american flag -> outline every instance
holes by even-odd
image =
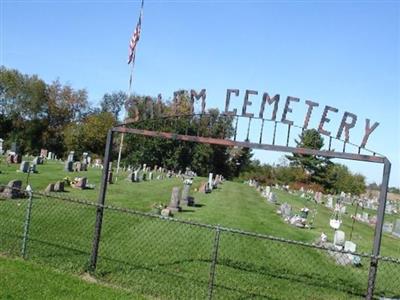
[[[140,38],[141,28],[141,22],[143,11],[143,2],[145,1],[142,1],[141,10],[138,22],[131,38],[129,43],[129,47],[128,64],[134,62],[135,58],[135,50],[138,42]]]

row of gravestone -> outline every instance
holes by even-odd
[[[64,171],[69,172],[76,172],[87,171],[88,167],[88,164],[83,162],[79,162],[67,161],[65,162]]]
[[[92,186],[88,184],[88,182],[87,177],[77,177],[73,179],[75,180],[70,181],[67,179],[62,181],[58,181],[55,183],[49,183],[45,190],[45,193],[56,192],[64,192],[65,190],[65,183],[69,184],[72,188],[82,189],[93,188]]]
[[[182,194],[179,187],[173,187],[172,191],[171,196],[170,202],[168,206],[161,210],[161,215],[167,217],[171,216],[178,212],[182,211],[182,206],[195,206],[195,202],[194,198],[189,195],[190,193],[190,188],[193,182],[191,179],[189,179],[184,181],[184,185],[183,187]]]
[[[22,189],[22,181],[20,180],[12,180],[6,185],[8,186],[0,186],[0,199],[15,199],[22,198],[26,196],[26,194]]]
[[[387,233],[391,233],[392,235],[397,237],[400,238],[400,219],[396,219],[395,223],[390,223],[388,222],[384,223],[383,228],[383,232]]]
[[[277,212],[286,222],[297,227],[305,228],[310,226],[307,221],[309,210],[308,208],[302,208],[299,214],[293,214],[291,205],[287,203],[283,203],[279,208]],[[351,241],[345,241],[345,235],[343,231],[336,230],[334,235],[333,242],[330,246],[336,249],[348,251],[355,252],[356,248],[356,244]],[[332,252],[330,256],[334,256],[337,264],[345,265],[349,264],[358,265],[360,261],[359,257],[354,256],[353,254]],[[269,200],[267,201],[277,205],[277,201],[276,197],[272,191],[270,186],[261,189],[262,196]],[[321,242],[323,246],[328,246],[327,240],[327,236],[322,232],[320,244]],[[320,192],[315,192],[317,199],[315,199],[317,203],[321,203],[317,200],[319,200],[322,195]],[[253,186],[257,185],[252,182],[248,183]]]

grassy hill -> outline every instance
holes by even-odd
[[[96,276],[102,281],[131,288],[138,293],[163,298],[206,298],[215,231],[206,228],[193,226],[106,209],[104,221],[99,263]],[[369,261],[363,258],[362,267],[338,266],[326,252],[296,245],[229,232],[222,230],[216,270],[216,299],[220,298],[325,299],[345,299],[362,296],[366,289]],[[334,232],[329,228],[329,218],[332,212],[324,206],[318,206],[313,229],[300,229],[286,224],[276,213],[277,206],[267,203],[255,189],[241,183],[226,182],[210,194],[193,192],[205,178],[196,178],[192,188],[192,194],[199,206],[186,208],[175,218],[213,224],[300,241],[312,242],[324,231],[331,240]],[[95,211],[94,207],[61,201],[50,198],[36,198],[34,204],[28,253],[30,259],[70,272],[81,273],[86,266],[91,249]],[[130,183],[125,179],[128,174],[121,174],[116,183],[110,185],[107,196],[107,204],[150,212],[154,203],[168,203],[173,186],[183,186],[179,179],[154,180],[150,182]],[[30,175],[29,179],[34,190],[44,190],[48,183],[62,179],[66,176],[86,176],[97,188],[83,191],[68,188],[62,196],[96,201],[101,173],[99,169],[91,169],[87,172],[69,173],[63,172],[63,163],[49,162],[38,167],[39,173]],[[12,201],[0,201],[0,251],[18,255],[26,204],[25,200]],[[388,276],[400,275],[399,265],[383,265],[379,275],[377,289],[380,293],[391,296],[400,294],[399,285],[394,281],[383,280]],[[373,228],[368,225],[356,222],[352,239],[358,246],[357,251],[370,253],[372,246]],[[276,191],[280,203],[289,202],[296,211],[305,206],[314,209],[314,204],[297,196],[280,191]],[[1,165],[0,184],[6,184],[9,180],[18,178],[25,182],[28,175],[16,172],[17,165],[7,166]],[[382,244],[382,255],[399,256],[400,240],[385,234]],[[352,220],[346,214],[342,227],[348,237]],[[353,207],[347,210],[352,213]]]
[[[48,267],[16,259],[12,259],[0,256],[0,299],[36,299],[40,300],[45,299],[122,299],[146,299],[145,297],[129,291],[118,288],[114,288],[89,282],[82,279],[77,276],[57,271]]]

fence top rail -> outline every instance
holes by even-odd
[[[69,197],[57,195],[50,193],[36,192],[32,192],[33,195],[39,197],[43,197],[76,204],[95,207],[99,207],[110,210],[123,213],[167,221],[188,225],[205,228],[212,230],[219,230],[220,232],[224,232],[261,239],[268,240],[305,247],[334,252],[351,254],[367,258],[377,258],[381,260],[400,264],[400,259],[392,257],[379,256],[375,256],[371,254],[359,252],[354,252],[339,250],[335,248],[331,248],[306,242],[298,241],[266,234],[251,232],[235,228],[231,228],[218,225],[205,224],[203,223],[180,219],[170,217],[166,217],[155,214],[143,212],[127,208],[125,208],[109,205],[101,205],[91,201]],[[14,190],[24,191],[20,189],[16,189]],[[4,185],[0,185],[0,187],[5,187]]]
[[[193,120],[210,119],[210,122],[217,122],[222,119],[229,120],[236,120],[236,126],[237,127],[237,120],[248,120],[247,130],[249,130],[252,120],[257,120],[261,121],[263,125],[269,123],[276,124],[289,128],[296,128],[302,131],[308,129],[295,124],[287,123],[275,119],[267,118],[263,118],[255,116],[247,116],[235,114],[228,114],[222,113],[218,115],[207,113],[195,113],[191,114],[179,114],[165,115],[154,118],[155,117],[135,120],[132,119],[118,124],[111,130],[118,132],[123,132],[122,129],[127,127],[135,128],[139,128],[143,125],[149,124],[152,128],[156,122],[175,121],[173,120],[184,119]],[[343,146],[343,151],[338,153],[349,153],[345,149],[347,145],[358,149],[358,155],[360,155],[361,149],[369,154],[365,156],[384,158],[386,156],[373,150],[366,148],[364,144],[358,145],[349,141],[348,139],[344,140],[340,137],[329,135],[325,135],[330,141],[334,140],[340,142]],[[236,140],[237,131],[235,127],[233,141]],[[326,152],[332,152],[330,148],[329,151],[323,151]],[[369,161],[367,158],[365,161]]]

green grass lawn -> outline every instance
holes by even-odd
[[[75,275],[60,272],[48,267],[30,262],[23,261],[19,259],[12,259],[0,256],[0,299],[36,299],[40,300],[45,299],[122,299],[147,299],[135,293],[129,291],[88,282]]]
[[[131,289],[138,293],[164,299],[203,299],[207,297],[211,257],[215,232],[210,229],[115,211],[106,209],[104,219],[100,255],[96,275],[99,280]],[[221,231],[216,276],[215,299],[263,298],[278,299],[345,299],[362,297],[367,287],[368,259],[362,259],[362,267],[337,266],[327,252],[300,246]],[[319,205],[313,229],[300,229],[286,224],[276,213],[277,206],[267,203],[255,189],[241,183],[226,182],[210,194],[193,192],[205,178],[196,178],[192,188],[192,194],[199,206],[185,208],[176,218],[233,228],[307,242],[312,242],[324,231],[331,240],[334,232],[329,228],[330,210]],[[28,253],[29,259],[55,267],[65,272],[82,273],[87,265],[91,248],[95,215],[94,207],[65,202],[51,198],[37,197],[34,201]],[[154,180],[150,182],[131,183],[126,180],[126,174],[121,174],[116,183],[109,186],[106,204],[150,212],[154,203],[168,203],[173,186],[183,186],[179,179]],[[101,174],[99,169],[91,169],[87,172],[75,173],[64,173],[62,163],[50,162],[38,167],[39,173],[30,175],[30,182],[34,190],[42,190],[50,183],[66,177],[85,176],[97,187],[93,190],[76,190],[68,187],[66,192],[58,195],[96,201]],[[26,200],[0,201],[0,251],[19,256]],[[378,273],[377,290],[381,295],[400,296],[400,265],[385,263]],[[370,253],[372,246],[373,228],[365,224],[356,222],[352,240],[358,245],[358,251]],[[280,203],[289,202],[295,210],[305,206],[313,208],[314,204],[297,196],[280,191],[276,191]],[[399,257],[400,240],[384,234],[382,245],[382,255]],[[0,184],[6,184],[9,180],[18,178],[25,182],[26,174],[16,172],[17,165],[7,166],[1,165]],[[351,220],[346,214],[341,229],[349,236]]]

